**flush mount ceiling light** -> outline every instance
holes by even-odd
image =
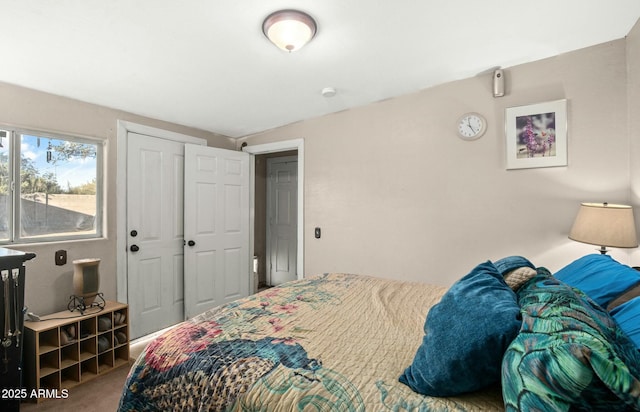
[[[317,27],[313,18],[307,14],[303,12],[295,10],[281,10],[273,13],[266,17],[263,23],[263,32],[268,39],[278,47],[286,51],[290,52],[298,50],[311,40],[315,35]]]

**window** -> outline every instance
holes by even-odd
[[[102,237],[102,142],[82,138],[0,127],[0,243],[35,242]]]

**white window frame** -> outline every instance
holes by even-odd
[[[44,243],[77,240],[97,239],[104,238],[104,213],[105,207],[104,198],[104,172],[106,145],[106,140],[63,133],[46,131],[0,124],[0,130],[7,131],[7,137],[10,141],[8,157],[10,174],[9,178],[10,208],[8,215],[8,222],[9,239],[0,239],[0,245],[12,246],[20,244]],[[67,235],[51,235],[32,237],[21,237],[21,209],[20,204],[21,198],[20,194],[21,168],[21,135],[26,135],[96,145],[96,202],[95,233]]]

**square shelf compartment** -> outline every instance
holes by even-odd
[[[112,329],[113,327],[113,321],[111,313],[104,315],[100,315],[97,319],[97,325],[98,333],[100,333],[108,331]]]
[[[60,345],[58,331],[57,327],[40,333],[39,336],[39,351],[41,354],[50,351],[57,350]]]
[[[113,335],[112,331],[109,331],[105,333],[101,333],[97,338],[98,352],[99,354],[108,351],[113,348]]]
[[[120,326],[127,325],[128,320],[127,317],[127,312],[129,312],[125,309],[121,309],[123,310],[114,311],[113,314],[113,327],[114,329],[119,327]]]
[[[60,380],[60,371],[56,369],[55,373],[45,376],[41,377],[40,382],[40,387],[45,388],[51,389],[55,389],[59,388]]]
[[[130,354],[129,347],[128,345],[126,346],[121,346],[115,349],[114,352],[114,356],[115,366],[119,366],[125,363],[129,363]]]
[[[80,360],[83,361],[92,357],[94,357],[97,353],[97,336],[93,336],[80,342]]]
[[[80,382],[80,364],[76,364],[72,366],[61,370],[61,388],[68,388],[72,387],[76,385]]]
[[[59,371],[59,354],[58,349],[54,351],[50,351],[46,353],[40,355],[40,376],[45,376],[53,373]]]
[[[78,363],[80,359],[79,347],[76,341],[76,344],[66,346],[61,348],[60,368],[65,368]]]
[[[98,356],[98,369],[99,373],[102,373],[109,369],[112,369],[114,366],[114,360],[113,351],[108,351]]]
[[[78,337],[79,323],[75,322],[70,324],[59,327],[59,338],[60,346],[64,346],[68,345],[73,344],[78,341]]]
[[[82,320],[80,323],[80,339],[87,339],[92,337],[97,334],[97,328],[96,317],[91,317],[93,318]]]
[[[97,358],[93,357],[82,362],[81,365],[81,380],[86,381],[91,379],[98,375],[98,367]]]
[[[113,344],[114,348],[117,347],[124,345],[128,345],[129,341],[128,334],[128,329],[126,325],[124,325],[119,327],[113,331]]]

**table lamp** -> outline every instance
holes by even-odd
[[[607,253],[606,247],[627,248],[633,248],[638,246],[636,231],[632,207],[627,205],[622,205],[603,203],[581,203],[581,205],[568,238],[576,241],[600,246],[599,251],[602,255]]]

